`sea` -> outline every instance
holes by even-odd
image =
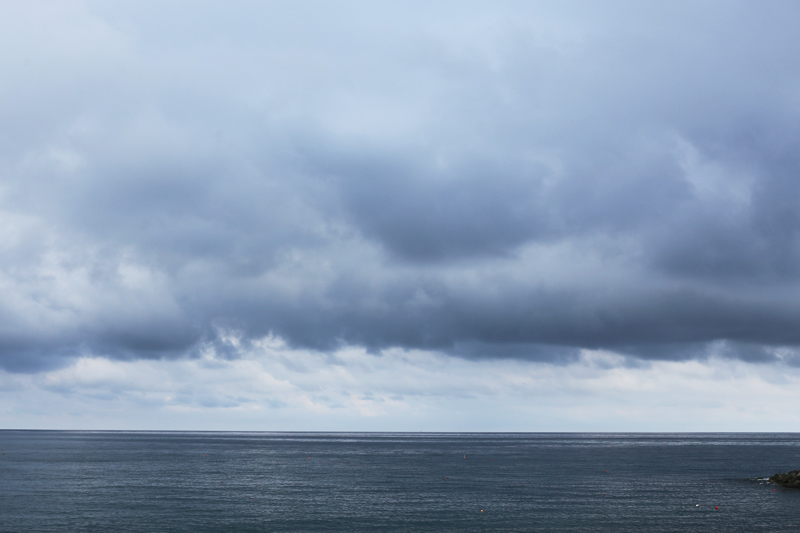
[[[282,433],[40,431],[1,430],[0,441],[0,532],[390,532],[710,531],[729,532],[800,531],[800,490],[774,486],[766,478],[774,473],[800,469],[800,433],[667,434],[599,433]]]

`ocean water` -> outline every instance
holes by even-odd
[[[0,532],[34,531],[195,532],[209,531],[326,532],[613,531],[800,531],[800,491],[773,486],[762,478],[777,472],[800,468],[800,434],[462,434],[362,433],[53,432],[0,430]]]

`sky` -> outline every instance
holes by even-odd
[[[800,31],[800,3],[784,1],[334,2],[320,1],[11,1],[0,12],[0,428],[307,431],[800,431]]]

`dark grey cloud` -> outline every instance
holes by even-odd
[[[219,332],[235,328],[246,340],[273,334],[296,346],[327,350],[343,346],[426,348],[469,358],[513,357],[568,362],[583,348],[614,350],[635,358],[684,359],[717,355],[761,362],[794,361],[800,305],[800,184],[798,7],[778,2],[601,3],[377,6],[370,3],[240,3],[235,9],[215,3],[91,3],[12,4],[3,25],[0,59],[7,75],[0,86],[0,243],[0,366],[20,372],[56,365],[86,352],[120,358],[196,355],[207,344],[226,352]]]
[[[437,171],[435,161],[409,162],[400,154],[394,154],[371,161],[369,154],[356,153],[342,163],[323,159],[321,171],[333,173],[342,202],[352,224],[358,227],[366,236],[379,242],[398,258],[409,260],[432,261],[489,255],[505,254],[527,241],[545,238],[555,232],[548,206],[543,204],[542,182],[548,171],[544,168],[527,168],[515,161],[516,166],[506,165],[504,161],[479,161],[469,157],[457,167]]]

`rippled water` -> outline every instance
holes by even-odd
[[[777,472],[800,468],[800,434],[452,434],[64,432],[0,431],[0,531],[431,531],[753,531],[800,530],[800,490],[782,489],[760,479]]]

